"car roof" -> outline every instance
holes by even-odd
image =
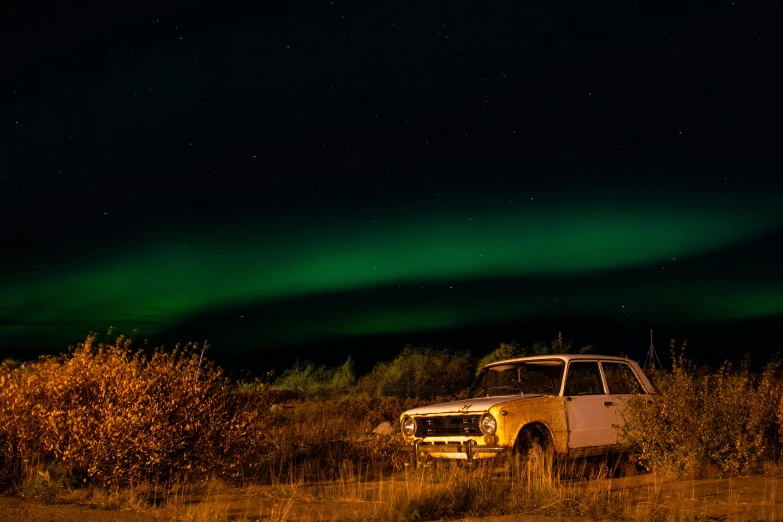
[[[626,357],[594,354],[553,354],[549,355],[531,356],[497,361],[486,365],[485,367],[488,367],[515,362],[529,362],[543,360],[561,359],[565,362],[576,360],[589,361],[601,361],[624,362],[632,362],[632,360]]]

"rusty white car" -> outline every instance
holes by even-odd
[[[482,369],[470,391],[467,399],[411,409],[401,414],[400,421],[404,442],[403,449],[413,451],[413,466],[422,458],[447,459],[490,459],[508,455],[515,466],[529,466],[532,460],[550,465],[555,457],[578,457],[628,451],[632,446],[623,440],[624,410],[629,400],[639,394],[650,396],[654,393],[653,386],[637,363],[624,357],[578,354],[564,354],[526,357],[491,363]]]

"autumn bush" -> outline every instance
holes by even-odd
[[[432,399],[436,397],[456,396],[467,390],[474,380],[474,360],[468,352],[452,352],[448,350],[428,347],[414,347],[408,344],[400,354],[391,361],[377,363],[373,370],[359,379],[358,388],[362,391],[376,397],[387,396],[409,398]]]
[[[131,350],[129,340],[121,336],[112,344],[96,342],[96,334],[90,334],[85,341],[65,355],[43,358],[27,365],[3,365],[0,377],[0,456],[6,478],[16,476],[29,463],[57,464],[76,483],[107,485],[175,477],[197,477],[211,475],[237,477],[251,471],[263,454],[271,450],[269,436],[275,417],[270,407],[275,396],[266,387],[258,386],[238,389],[210,361],[202,359],[196,345],[179,346],[169,352],[159,349],[147,357],[144,352]]]
[[[727,362],[712,374],[698,375],[683,353],[673,355],[673,371],[656,373],[655,383],[658,395],[652,401],[646,396],[639,396],[630,402],[625,414],[626,422],[622,435],[638,445],[637,459],[644,467],[675,476],[734,476],[761,472],[765,462],[777,462],[780,450],[779,427],[776,413],[783,410],[781,403],[783,389],[777,378],[779,363],[770,362],[759,375],[750,372],[747,357],[738,369]]]
[[[342,365],[335,367],[317,366],[312,363],[303,363],[296,361],[292,367],[284,371],[275,382],[275,387],[286,395],[302,398],[323,398],[328,399],[338,397],[352,391],[357,379],[355,374],[353,360],[349,357]]]

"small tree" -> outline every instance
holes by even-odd
[[[441,350],[428,347],[414,347],[408,344],[393,361],[378,363],[372,371],[361,379],[360,388],[374,396],[392,396],[404,398],[430,398],[457,395],[469,387],[473,379],[472,367],[474,363],[470,354],[466,352],[453,353],[447,350]]]

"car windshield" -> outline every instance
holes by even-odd
[[[520,394],[558,394],[560,390],[564,368],[564,362],[559,360],[546,360],[530,362],[519,362],[497,365],[483,369],[469,393],[470,398]]]

